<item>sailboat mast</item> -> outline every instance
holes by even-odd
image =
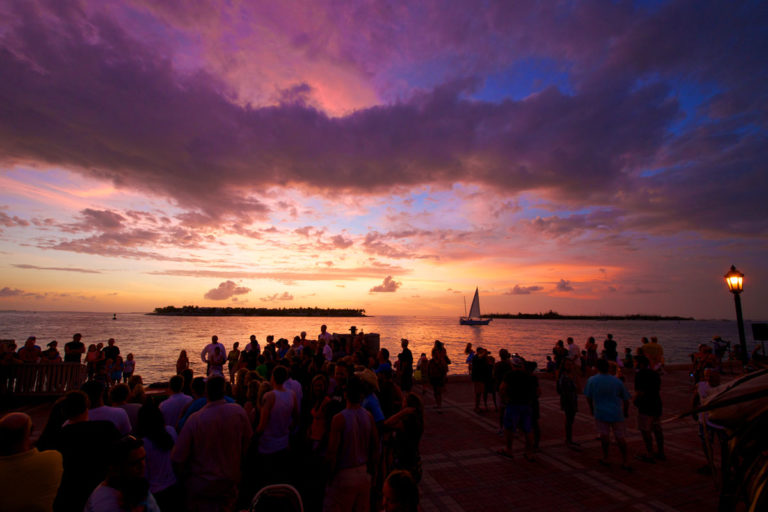
[[[466,299],[465,295],[463,298],[464,300],[465,318],[467,316]]]

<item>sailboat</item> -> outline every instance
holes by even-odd
[[[470,308],[469,315],[464,317],[460,317],[460,325],[488,325],[491,319],[482,319],[481,317],[479,303],[479,292],[477,287],[476,289],[473,300]],[[466,302],[465,307],[466,309]]]

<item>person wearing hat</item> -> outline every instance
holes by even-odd
[[[36,336],[31,336],[27,338],[27,339],[23,347],[19,349],[18,353],[18,357],[25,363],[36,363],[40,362],[42,351],[40,347],[35,344],[36,340]]]
[[[53,340],[47,344],[49,348],[42,352],[41,357],[43,362],[54,363],[62,362],[61,356],[57,348],[57,341]]]
[[[385,417],[378,398],[376,394],[379,390],[378,376],[368,367],[360,371],[356,371],[354,375],[359,378],[363,386],[364,392],[364,397],[361,404],[363,408],[370,412],[374,419],[378,428],[385,419]]]

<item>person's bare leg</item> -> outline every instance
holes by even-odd
[[[647,456],[652,459],[653,455],[653,439],[650,431],[641,430],[641,432],[645,447],[647,452]]]
[[[531,462],[535,460],[533,456],[534,450],[534,435],[533,431],[532,431],[525,434],[525,457],[527,461]]]
[[[602,435],[601,433],[600,438],[602,453],[603,456],[602,459],[606,464],[608,461],[608,457],[609,447],[610,441],[608,436],[606,435]]]
[[[626,442],[623,438],[621,439],[617,439],[617,443],[622,457],[622,467],[627,468],[629,467],[628,460],[628,451]]]
[[[653,431],[656,441],[658,453],[657,454],[657,458],[661,460],[666,460],[664,449],[664,438],[662,429],[660,425],[656,425]]]
[[[514,431],[510,429],[505,428],[504,433],[506,445],[506,454],[511,457],[512,453],[514,438]]]

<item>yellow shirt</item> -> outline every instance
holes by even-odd
[[[0,511],[51,511],[61,480],[63,471],[62,456],[58,451],[50,450],[39,452],[36,447],[25,452],[8,456],[0,456]]]

